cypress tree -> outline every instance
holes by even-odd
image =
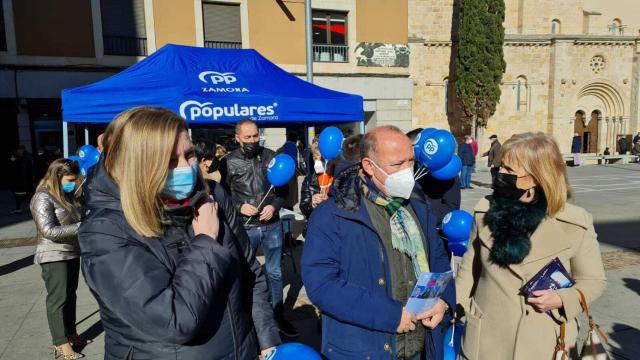
[[[456,94],[462,108],[471,121],[472,131],[476,137],[481,136],[477,133],[486,127],[488,118],[494,114],[501,95],[500,85],[506,66],[503,53],[505,8],[504,0],[461,0],[458,36],[458,49],[456,61],[457,78],[455,82]]]

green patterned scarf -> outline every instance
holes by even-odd
[[[401,198],[389,198],[380,192],[364,178],[362,184],[362,192],[369,200],[380,206],[384,207],[386,211],[390,216],[390,223],[392,238],[392,245],[394,249],[408,256],[412,261],[414,268],[416,278],[423,272],[429,272],[429,267],[420,229],[409,210],[405,206],[409,201]]]

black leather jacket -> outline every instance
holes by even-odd
[[[239,147],[230,153],[222,159],[220,167],[221,177],[221,182],[226,189],[231,195],[232,201],[235,208],[244,223],[249,218],[241,214],[240,209],[242,205],[246,203],[257,206],[268,191],[271,185],[268,181],[266,173],[269,164],[275,155],[273,151],[265,148],[261,148],[257,156],[249,159]],[[285,201],[288,191],[287,186],[274,188],[263,203],[260,210],[269,205],[274,206],[275,210],[273,218],[268,221],[264,222],[259,221],[259,216],[254,216],[249,223],[249,226],[257,226],[272,223],[279,221],[278,213]]]
[[[223,359],[254,360],[260,349],[278,345],[280,341],[272,310],[267,300],[268,290],[265,278],[248,243],[248,239],[221,188],[211,184],[211,191],[219,205],[220,230],[217,241],[201,234],[195,237],[191,224],[194,209],[186,205],[167,210],[164,235],[158,238],[148,238],[137,235],[126,221],[120,205],[119,189],[100,164],[98,170],[92,173],[85,186],[85,208],[87,212],[79,231],[83,275],[100,307],[102,323],[105,329],[105,359]]]

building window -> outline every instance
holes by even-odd
[[[0,51],[7,51],[6,35],[4,21],[3,1],[0,1]]]
[[[102,28],[105,55],[143,56],[147,55],[147,43],[144,4],[144,0],[101,0]]]
[[[205,2],[202,4],[203,10],[204,40],[204,46],[208,48],[242,48],[241,25],[240,5],[234,4],[224,4],[212,2]]]
[[[609,33],[613,35],[624,35],[624,28],[627,26],[622,25],[622,24],[621,20],[616,18],[617,19],[613,19],[611,25],[609,25]]]
[[[528,111],[528,107],[529,89],[526,77],[522,76],[517,77],[516,84],[516,91],[517,103],[516,105],[517,111]]]
[[[561,32],[561,24],[559,20],[558,19],[554,19],[551,23],[551,33],[554,34],[560,34]]]
[[[313,13],[312,29],[313,39],[314,61],[325,62],[348,62],[347,27],[347,13],[328,11],[314,10]]]

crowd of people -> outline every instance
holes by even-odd
[[[575,351],[580,290],[590,302],[599,296],[606,283],[592,218],[585,210],[566,202],[571,195],[564,162],[554,138],[541,133],[518,134],[501,144],[493,134],[487,156],[492,178],[493,194],[475,205],[468,248],[454,279],[431,309],[414,315],[405,306],[421,273],[451,271],[451,256],[440,229],[447,214],[460,207],[461,189],[470,189],[479,149],[476,140],[467,135],[457,149],[462,162],[461,176],[445,182],[426,176],[416,181],[413,142],[422,129],[405,134],[394,126],[380,126],[360,135],[346,137],[339,157],[326,162],[314,140],[299,193],[299,208],[307,219],[300,274],[310,300],[321,314],[321,352],[327,359],[443,359],[443,335],[455,319],[466,322],[460,354],[464,359],[552,359],[561,323],[566,325],[566,343]],[[251,120],[237,122],[234,135],[239,148],[229,152],[208,139],[191,140],[185,120],[166,109],[140,106],[117,115],[100,138],[101,158],[84,179],[76,162],[61,158],[50,163],[30,200],[39,239],[34,262],[40,265],[47,292],[46,309],[56,358],[79,359],[88,340],[78,336],[75,325],[76,292],[80,270],[98,304],[105,333],[105,359],[252,359],[268,357],[283,340],[299,337],[299,330],[285,318],[282,269],[283,229],[279,210],[290,206],[291,191],[287,185],[271,189],[266,172],[276,153],[260,145],[258,124]],[[523,284],[556,256],[576,280],[573,288],[539,291],[525,297],[521,291]],[[278,152],[304,159],[293,134]],[[256,259],[257,251],[264,253],[264,267]]]

